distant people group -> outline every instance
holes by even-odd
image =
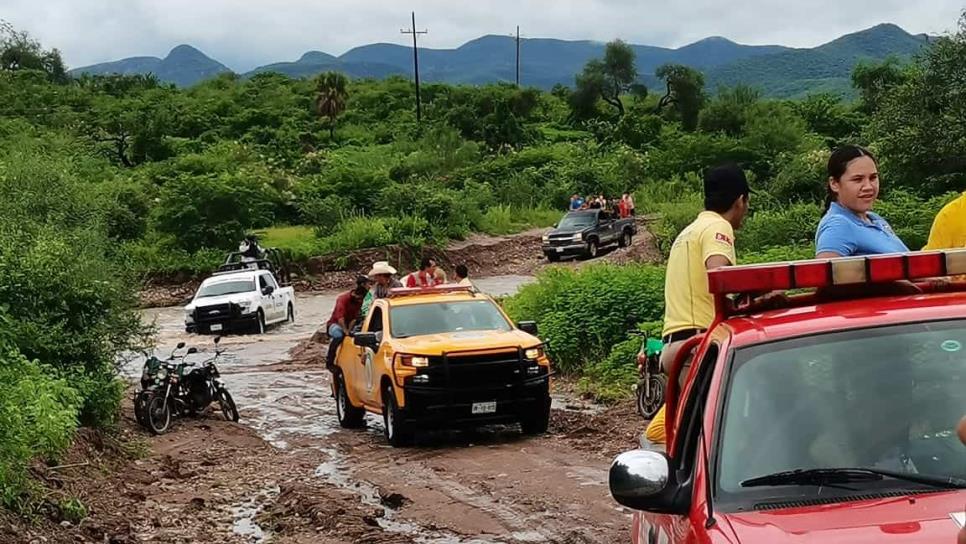
[[[576,193],[571,196],[569,205],[568,207],[569,211],[575,211],[599,209],[618,215],[622,218],[631,217],[635,215],[635,206],[633,197],[630,193],[626,192],[618,199],[608,199],[602,194],[595,196],[583,197]]]

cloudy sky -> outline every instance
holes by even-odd
[[[816,46],[844,34],[885,22],[896,23],[912,33],[942,33],[953,29],[966,0],[697,0],[672,1],[662,0],[414,0],[408,2],[367,0],[0,0],[0,17],[40,39],[46,47],[58,47],[71,68],[136,55],[164,56],[176,44],[190,43],[239,72],[270,62],[295,59],[308,50],[320,50],[338,55],[355,46],[374,42],[407,43],[398,30],[409,24],[410,10],[416,10],[417,27],[429,29],[420,46],[449,49],[484,34],[510,34],[517,24],[525,36],[606,41],[618,37],[633,43],[677,47],[714,34],[747,44],[778,44],[802,47]]]

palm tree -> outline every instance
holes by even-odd
[[[326,72],[319,75],[316,79],[316,94],[315,103],[316,111],[319,116],[328,118],[328,122],[330,134],[330,139],[334,139],[334,131],[336,118],[345,111],[346,106],[348,79],[342,73],[334,72]]]

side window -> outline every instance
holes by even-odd
[[[266,276],[264,275],[260,275],[259,278],[259,290],[263,290],[268,284],[266,281]]]
[[[711,343],[700,363],[699,371],[695,377],[696,382],[690,391],[689,397],[684,400],[680,439],[676,443],[677,448],[674,457],[679,460],[678,466],[680,470],[691,473],[698,448],[698,442],[704,418],[704,413],[707,395],[720,350],[718,343]]]
[[[381,332],[383,329],[382,308],[376,306],[371,312],[371,317],[367,325],[366,332]]]
[[[276,289],[278,289],[278,286],[273,276],[271,275],[266,275],[262,277],[266,281],[267,285],[271,286]]]

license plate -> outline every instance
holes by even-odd
[[[491,402],[481,402],[472,404],[472,414],[490,414],[496,412],[496,404],[498,404],[495,401]]]
[[[556,248],[556,252],[558,253],[562,253],[564,250],[564,248]]]
[[[220,331],[223,329],[223,325],[221,324],[213,324],[210,326],[210,330],[213,331]]]

